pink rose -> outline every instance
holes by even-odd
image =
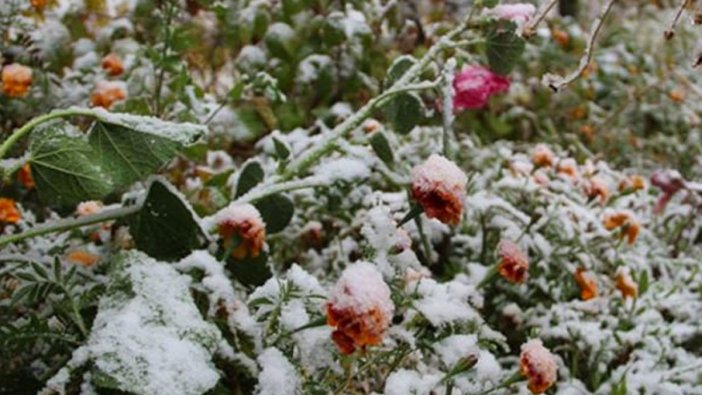
[[[533,15],[536,11],[535,5],[530,4],[520,3],[518,4],[498,5],[489,13],[497,18],[512,21],[518,24],[526,23]]]
[[[453,103],[455,112],[467,109],[477,109],[485,107],[490,97],[495,94],[508,91],[510,86],[509,78],[498,75],[483,67],[479,66],[468,66],[455,76],[453,87],[455,91]]]

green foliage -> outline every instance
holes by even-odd
[[[372,135],[370,139],[370,143],[374,151],[383,162],[392,167],[394,163],[394,156],[390,145],[386,137],[382,132],[378,131]]]
[[[264,180],[264,172],[260,163],[256,161],[251,161],[244,166],[240,173],[236,189],[235,197],[237,198],[243,196],[243,195]]]
[[[295,206],[291,199],[282,194],[273,194],[255,202],[255,206],[261,214],[263,220],[266,225],[266,233],[271,234],[282,231],[290,222],[293,216]]]
[[[510,73],[521,58],[525,48],[525,41],[519,36],[515,34],[516,26],[514,23],[494,22],[487,27],[486,36],[487,41],[486,48],[486,53],[491,70],[496,73],[505,75]]]
[[[205,237],[196,219],[195,214],[184,199],[167,181],[156,178],[150,183],[144,203],[139,211],[128,219],[131,234],[138,249],[159,260],[172,261],[185,257],[193,250],[203,245]]]

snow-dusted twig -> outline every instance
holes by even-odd
[[[550,0],[540,8],[537,13],[524,27],[522,31],[522,37],[529,38],[533,36],[538,25],[545,17],[548,13],[556,4],[559,0]]]
[[[140,203],[135,205],[125,206],[114,209],[106,210],[96,214],[88,215],[76,218],[69,218],[48,222],[42,225],[34,227],[22,233],[9,235],[0,238],[0,248],[12,243],[20,241],[29,238],[39,236],[50,233],[64,231],[117,219],[124,217],[131,214],[135,213],[141,209]]]
[[[314,176],[303,179],[281,182],[268,185],[262,188],[255,188],[238,198],[235,202],[237,204],[251,203],[271,195],[279,193],[301,189],[328,186],[331,182],[325,177]]]
[[[564,87],[570,84],[579,78],[584,72],[586,70],[592,59],[594,49],[596,40],[603,26],[605,20],[611,10],[613,5],[616,0],[608,0],[597,18],[593,23],[591,28],[589,37],[586,48],[585,53],[580,60],[579,66],[576,70],[564,77],[550,73],[543,76],[543,83],[552,89],[557,92]]]
[[[451,158],[450,140],[453,135],[453,123],[455,119],[453,105],[453,100],[454,92],[453,88],[454,76],[456,65],[456,61],[452,58],[447,61],[444,67],[442,79],[442,96],[443,106],[442,110],[443,130],[443,154],[447,157]]]
[[[675,34],[675,30],[681,16],[685,8],[691,0],[682,0],[677,12],[668,29],[664,33],[664,37],[668,40],[672,39]]]

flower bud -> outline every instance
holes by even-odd
[[[233,203],[218,212],[214,217],[218,232],[223,240],[223,246],[226,250],[233,248],[232,255],[235,259],[242,259],[248,256],[253,257],[257,257],[261,252],[265,243],[265,225],[258,210],[252,205],[248,204],[235,204]],[[234,246],[235,241],[239,244]]]
[[[498,256],[500,260],[498,263],[498,271],[501,276],[510,282],[515,283],[523,283],[528,276],[529,262],[527,256],[516,244],[508,240],[502,240],[498,246]]]
[[[120,81],[99,81],[97,84],[91,95],[91,105],[95,107],[102,107],[108,109],[112,107],[114,103],[123,100],[127,98],[127,91],[124,83]]]
[[[575,278],[576,282],[581,290],[581,299],[586,301],[591,299],[597,297],[598,293],[597,283],[593,275],[587,272],[587,270],[581,267],[576,268]]]
[[[3,67],[1,76],[3,87],[3,92],[6,96],[15,98],[24,97],[28,91],[32,83],[32,70],[28,67],[14,63]]]
[[[16,224],[21,220],[21,215],[18,209],[14,200],[7,198],[0,198],[0,222]]]
[[[621,291],[623,298],[636,298],[638,295],[638,285],[633,279],[631,275],[629,267],[620,267],[617,271],[615,275],[616,287]]]
[[[108,75],[113,76],[118,76],[124,73],[124,66],[122,61],[119,56],[113,53],[110,53],[102,59],[101,65]]]

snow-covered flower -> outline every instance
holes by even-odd
[[[582,300],[588,300],[594,298],[598,296],[598,290],[597,283],[594,276],[585,269],[581,267],[577,267],[575,274],[575,279],[581,291],[580,295]]]
[[[632,245],[636,240],[640,231],[640,224],[633,214],[627,211],[619,211],[615,212],[606,212],[603,221],[603,226],[610,231],[618,228],[622,228],[621,238],[626,236],[628,244]]]
[[[75,250],[70,252],[66,256],[66,260],[72,263],[78,264],[87,267],[93,266],[99,259],[99,256],[88,252],[83,250]]]
[[[528,379],[528,388],[534,394],[541,394],[550,388],[557,381],[557,373],[558,367],[554,356],[549,350],[544,347],[540,339],[532,339],[521,346],[520,363],[520,373]]]
[[[528,275],[529,263],[527,256],[516,244],[508,240],[503,240],[499,242],[497,254],[499,259],[498,266],[498,271],[501,276],[512,283],[523,283]]]
[[[638,295],[638,284],[634,280],[631,275],[630,269],[627,267],[620,267],[617,271],[615,275],[616,286],[622,294],[623,298],[636,298]]]
[[[37,10],[41,11],[42,10],[46,7],[48,0],[30,0],[30,5]]]
[[[586,187],[586,191],[589,198],[592,199],[597,198],[601,204],[605,204],[609,199],[610,195],[610,191],[606,183],[600,178],[595,176],[590,179]]]
[[[638,175],[631,175],[621,180],[618,186],[618,190],[621,192],[643,190],[646,186],[645,180],[642,176]]]
[[[454,225],[459,223],[463,213],[467,178],[463,171],[452,162],[440,155],[432,154],[423,164],[415,166],[411,175],[411,189],[412,197],[421,205],[428,217],[435,218],[444,223]]]
[[[356,349],[381,343],[391,321],[394,309],[390,289],[384,281],[382,275],[373,264],[363,261],[352,264],[345,269],[332,291],[327,303],[327,324],[335,329],[332,333],[332,339],[343,354],[352,354]]]
[[[95,107],[102,107],[107,109],[111,108],[114,103],[126,99],[127,97],[126,85],[121,81],[99,81],[96,86],[91,95],[91,105]]]
[[[537,144],[534,148],[532,152],[532,161],[534,165],[541,167],[549,167],[553,165],[554,159],[554,154],[548,146],[544,144]]]
[[[94,201],[87,201],[79,203],[76,209],[76,214],[79,216],[84,216],[99,213],[102,209],[102,202],[92,200]]]
[[[563,174],[573,179],[577,179],[579,175],[577,164],[575,160],[571,158],[565,158],[558,162],[557,170],[559,174]]]
[[[479,109],[486,106],[490,97],[496,94],[508,91],[510,87],[510,80],[506,77],[494,73],[488,69],[480,66],[468,66],[460,72],[456,74],[453,85],[455,93],[453,100],[453,106],[455,111],[460,111],[468,109]]]
[[[493,8],[490,13],[498,19],[509,20],[518,24],[522,24],[528,21],[533,16],[536,11],[536,9],[534,5],[526,3],[519,3],[517,4],[509,4],[499,5]]]
[[[15,63],[8,65],[3,68],[1,77],[3,86],[2,87],[4,94],[9,97],[24,97],[32,83],[32,69],[26,66]]]
[[[107,74],[111,76],[117,76],[121,75],[124,71],[124,66],[122,61],[119,56],[114,53],[110,53],[102,59],[101,65]]]
[[[653,210],[654,213],[659,213],[663,211],[670,200],[677,192],[686,187],[685,179],[681,176],[679,172],[674,170],[656,170],[651,176],[651,184],[657,187],[663,191],[663,194],[656,203]]]
[[[265,243],[265,225],[258,210],[252,204],[238,204],[232,203],[214,215],[214,220],[217,230],[223,241],[223,247],[227,250],[232,249],[232,256],[236,259],[241,259],[247,256],[253,257],[257,257],[261,252]],[[235,247],[233,243],[239,243]]]
[[[21,220],[21,215],[18,209],[14,200],[9,198],[0,198],[0,222],[9,223],[17,223]]]

